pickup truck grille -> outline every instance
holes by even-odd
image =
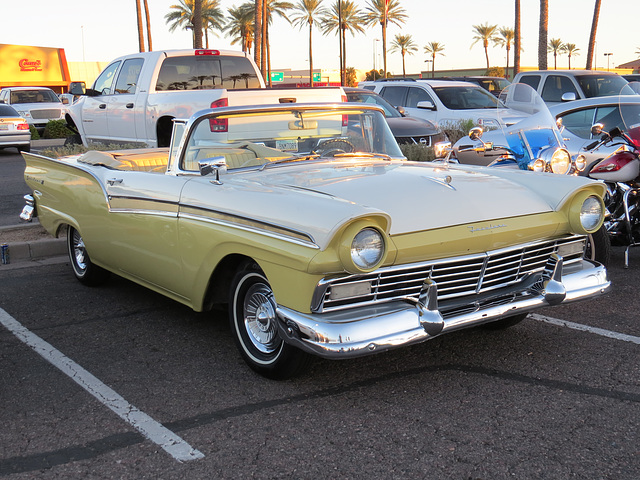
[[[31,110],[30,112],[32,119],[59,119],[61,114],[61,109],[40,109],[38,110]]]
[[[314,312],[324,312],[394,300],[409,297],[418,298],[424,281],[428,278],[436,282],[438,289],[438,301],[451,300],[496,290],[516,283],[531,274],[543,271],[548,259],[562,247],[561,252],[565,266],[581,261],[586,239],[582,236],[571,236],[550,241],[528,244],[480,254],[409,265],[404,265],[382,268],[369,274],[349,276],[323,282],[318,286],[320,303],[314,308]],[[360,286],[370,284],[370,292],[347,298],[331,294],[334,287],[353,285],[354,291],[363,292]]]

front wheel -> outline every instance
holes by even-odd
[[[308,365],[310,358],[308,354],[287,344],[280,338],[277,328],[276,304],[272,290],[265,276],[255,264],[249,264],[240,270],[235,276],[231,286],[230,295],[231,303],[229,311],[231,328],[234,340],[245,362],[256,372],[268,378],[275,379],[284,379],[289,378],[299,373]]]
[[[75,277],[83,284],[89,286],[97,286],[105,282],[110,275],[108,271],[92,263],[86,250],[84,242],[79,232],[74,227],[69,227],[67,235],[67,244],[70,261]]]
[[[585,250],[584,258],[601,263],[602,265],[607,266],[609,262],[611,253],[611,245],[609,236],[603,224],[599,230],[587,236],[587,242]]]

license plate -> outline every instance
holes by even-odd
[[[276,140],[276,148],[282,151],[298,152],[298,141],[295,139],[291,140]]]
[[[9,130],[9,125],[7,124],[0,124],[0,130]]]

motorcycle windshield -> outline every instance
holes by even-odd
[[[500,98],[507,107],[527,115],[523,120],[509,127],[503,127],[502,132],[507,146],[514,156],[519,168],[525,170],[530,169],[531,163],[541,156],[541,152],[550,148],[556,149],[562,146],[563,142],[555,120],[541,97],[531,86],[524,84],[511,84],[501,92]]]
[[[640,149],[640,95],[622,95],[622,93],[627,92],[629,88],[640,91],[640,82],[632,82],[626,87],[628,88],[622,90],[619,99],[619,109],[621,120],[619,128],[630,138],[635,145],[636,148]]]

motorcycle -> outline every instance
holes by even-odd
[[[456,143],[443,161],[489,166],[495,168],[509,168],[566,175],[577,175],[586,169],[586,157],[581,154],[571,156],[564,144],[563,138],[555,119],[538,93],[527,84],[511,84],[500,93],[501,107],[505,106],[522,114],[521,120],[511,124],[499,122],[506,125],[498,129],[484,131],[483,127],[474,127],[469,132],[468,137],[463,137]],[[604,226],[596,232],[588,235],[585,258],[607,265],[609,261],[611,244]]]
[[[624,260],[625,269],[629,267],[629,252],[631,248],[640,245],[640,118],[636,118],[637,112],[630,112],[621,107],[621,120],[620,125],[613,128],[608,132],[604,131],[601,123],[594,124],[591,130],[593,136],[601,138],[587,146],[587,150],[595,151],[603,145],[619,145],[617,150],[594,165],[588,173],[589,178],[604,181],[607,186],[607,194],[604,199],[607,212],[604,226],[613,245],[626,246]],[[629,112],[626,119],[624,111]],[[633,114],[633,118],[628,117]]]

